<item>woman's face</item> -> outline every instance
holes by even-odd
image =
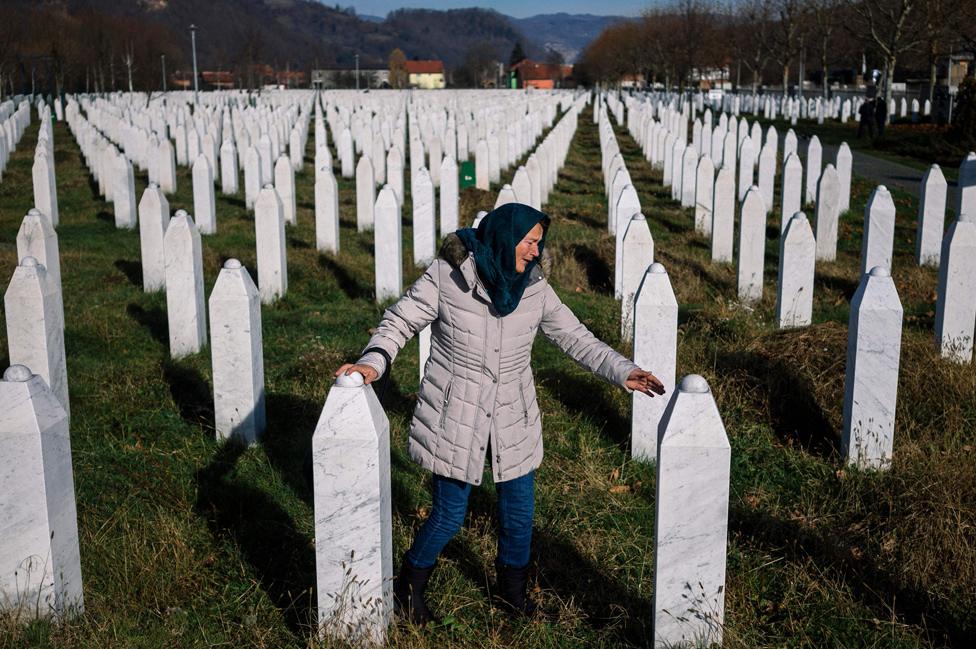
[[[526,266],[540,254],[538,245],[544,234],[544,230],[541,224],[537,223],[525,236],[516,247],[515,256],[515,264],[516,272],[521,273],[525,271]]]

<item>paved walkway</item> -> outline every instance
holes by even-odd
[[[890,188],[896,188],[918,198],[924,171],[866,153],[852,148],[853,162],[852,170],[854,174]],[[823,158],[824,164],[835,161],[838,145],[823,145]],[[947,179],[949,205],[954,205],[956,198],[956,182]],[[801,135],[798,142],[798,146],[802,151],[805,159],[809,138]],[[780,134],[780,152],[782,150],[785,134]]]

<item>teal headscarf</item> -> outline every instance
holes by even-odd
[[[473,253],[478,273],[498,314],[504,316],[514,311],[517,307],[529,280],[531,271],[541,258],[549,217],[529,206],[518,203],[508,203],[489,212],[482,220],[477,228],[458,229],[457,234],[469,251]],[[528,263],[521,274],[515,270],[515,248],[532,228],[541,223],[544,230],[543,236],[538,245],[540,256]]]

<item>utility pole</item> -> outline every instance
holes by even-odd
[[[162,82],[162,87],[163,93],[167,91],[166,71],[165,60],[165,54],[161,54],[161,60]]]
[[[192,23],[190,26],[191,35],[192,57],[193,62],[194,102],[195,106],[198,102],[198,81],[197,60],[195,38],[196,26]]]

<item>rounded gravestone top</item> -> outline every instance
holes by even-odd
[[[150,182],[148,188],[154,190],[159,189],[159,184],[156,182]]]
[[[354,372],[351,374],[343,374],[337,377],[335,384],[338,387],[343,387],[347,388],[352,387],[360,387],[364,385],[364,377],[358,372]]]
[[[701,375],[691,374],[684,377],[681,382],[679,388],[681,392],[696,393],[707,393],[710,391],[707,381]]]
[[[938,163],[933,163],[930,168],[930,169],[935,170],[941,170],[940,165],[936,164]]]
[[[22,258],[19,265],[25,267],[35,267],[39,266],[39,262],[35,257],[31,256],[27,256]]]
[[[513,187],[509,184],[504,184],[502,188],[503,190],[507,189],[511,190],[512,188]]]
[[[882,185],[878,185],[877,190],[883,192],[887,193],[888,191],[887,187],[885,185],[881,184]]]
[[[264,189],[274,189],[274,185],[270,183],[266,183],[263,188]]]
[[[666,274],[666,268],[660,263],[656,262],[652,263],[648,269],[648,272],[655,274]]]
[[[222,268],[233,270],[240,269],[242,266],[241,262],[238,259],[232,258],[225,261]]]
[[[31,370],[27,367],[23,365],[15,364],[6,369],[3,375],[3,380],[9,382],[23,382],[27,381],[31,378],[32,374]]]
[[[41,211],[36,208],[31,208],[27,211],[27,215],[33,216],[37,216],[41,215]]]
[[[179,218],[184,218],[189,216],[186,210],[180,209],[175,212],[174,217]]]
[[[890,273],[888,269],[882,266],[875,266],[869,272],[870,276],[875,277],[890,277]]]

